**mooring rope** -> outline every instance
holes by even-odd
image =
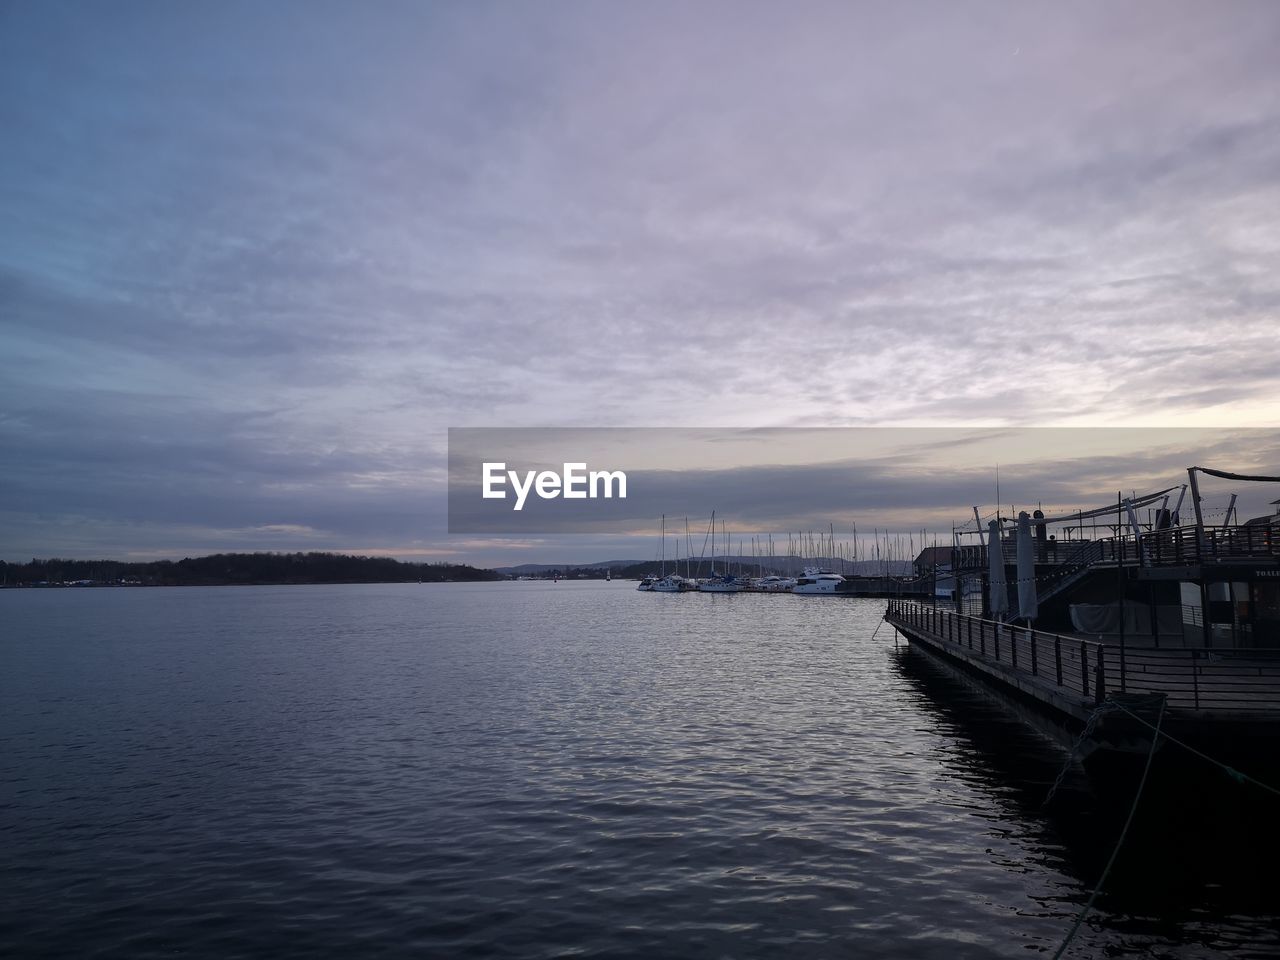
[[[1223,770],[1228,775],[1239,784],[1251,783],[1258,787],[1280,797],[1280,790],[1239,771],[1166,733],[1163,733],[1164,738]],[[1127,713],[1132,717],[1150,728],[1155,729],[1150,722],[1138,715],[1121,704],[1116,703],[1115,707]]]
[[[1161,734],[1160,728],[1165,708],[1165,703],[1162,698],[1156,722],[1152,728],[1154,732],[1141,779],[1139,783],[1128,815],[1116,844],[1098,882],[1083,909],[1077,917],[1071,929],[1051,960],[1059,960],[1075,936],[1084,920],[1092,908],[1104,885],[1123,845],[1134,817],[1146,783],[1153,759]]]
[[[1064,780],[1076,755],[1083,743],[1092,732],[1098,720],[1106,713],[1114,709],[1111,703],[1107,702],[1096,707],[1089,717],[1083,729],[1074,742],[1063,765],[1045,797],[1042,806],[1047,806]]]

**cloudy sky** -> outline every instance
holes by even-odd
[[[726,3],[64,3],[0,2],[0,556],[172,556],[235,549],[332,549],[499,563],[537,550],[445,535],[445,446],[448,426],[1194,425],[1231,428],[1280,424],[1276,378],[1280,275],[1280,5],[1273,3],[982,4]]]

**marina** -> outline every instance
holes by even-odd
[[[1041,509],[983,517],[975,506],[973,520],[954,528],[950,546],[926,546],[916,555],[911,576],[843,575],[830,562],[814,561],[795,576],[783,575],[788,564],[745,563],[711,560],[711,576],[699,580],[688,557],[684,574],[647,577],[638,589],[674,593],[730,593],[887,599],[883,621],[908,643],[1071,752],[1102,789],[1130,783],[1132,770],[1158,743],[1175,742],[1242,769],[1271,771],[1280,739],[1280,512],[1240,521],[1233,492],[1220,525],[1207,524],[1199,483],[1206,475],[1239,483],[1274,482],[1278,479],[1195,466],[1188,469],[1187,482],[1144,494],[1118,495],[1115,505],[1048,514]],[[821,544],[835,547],[834,531]]]

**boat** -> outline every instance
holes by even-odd
[[[677,574],[670,574],[655,582],[651,589],[655,592],[685,592],[695,589],[691,582]]]
[[[835,595],[839,586],[845,582],[845,577],[830,570],[809,567],[805,569],[802,576],[797,579],[791,591],[793,594],[814,595]]]
[[[786,578],[775,575],[770,575],[755,580],[754,589],[761,592],[785,592],[792,591],[797,581],[793,578]]]
[[[702,581],[697,588],[700,592],[731,593],[741,592],[745,588],[745,584],[734,576],[729,574],[725,574],[711,577]]]
[[[684,592],[695,589],[694,583],[675,573],[665,574],[665,514],[661,521],[661,574],[657,576],[651,576],[642,581],[638,589],[654,592]]]
[[[713,511],[711,521],[711,547],[712,553],[710,577],[700,582],[697,588],[700,592],[717,593],[736,593],[744,590],[745,584],[736,577],[726,572],[721,574],[715,573],[715,511]]]

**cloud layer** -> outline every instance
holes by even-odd
[[[399,552],[473,550],[444,536],[444,428],[463,425],[811,426],[879,423],[1272,425],[1280,416],[1273,361],[1280,286],[1280,12],[1273,3],[1160,3],[1060,7],[957,4],[445,4],[7,5],[0,17],[0,440],[8,463],[0,484],[0,542],[6,555],[314,546]]]

